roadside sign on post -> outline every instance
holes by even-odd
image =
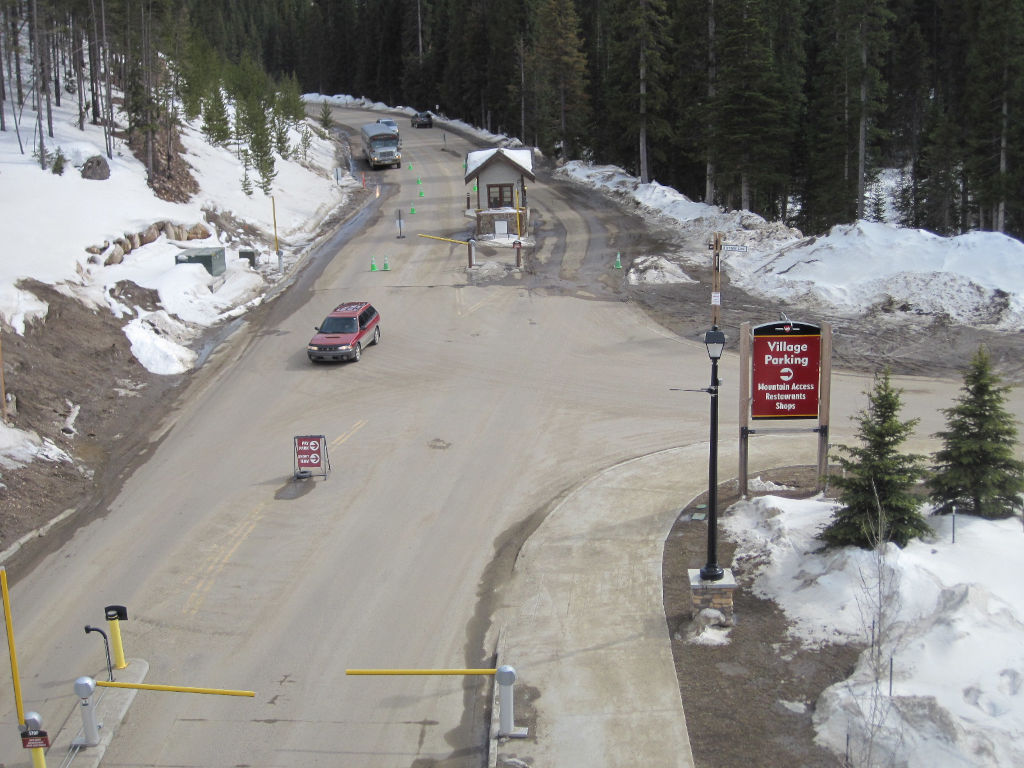
[[[781,321],[757,326],[753,329],[751,412],[751,419],[817,419],[819,415],[821,345],[821,330],[819,326],[789,321]]]
[[[27,749],[48,748],[51,746],[47,732],[43,730],[38,730],[30,729],[22,732],[21,736],[23,748]]]
[[[330,466],[325,436],[321,435],[294,436],[294,473],[296,478],[306,478],[316,475],[321,475],[326,479]]]

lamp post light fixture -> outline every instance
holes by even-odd
[[[717,581],[723,579],[724,571],[719,565],[717,558],[717,516],[718,400],[719,387],[718,370],[718,363],[723,353],[726,342],[725,333],[715,325],[706,332],[703,339],[711,362],[711,382],[708,391],[711,397],[710,412],[710,446],[709,465],[707,562],[700,572],[701,581]]]

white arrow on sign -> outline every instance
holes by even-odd
[[[780,369],[779,375],[782,381],[787,382],[793,379],[794,373],[792,369],[788,367]]]

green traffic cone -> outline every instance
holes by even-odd
[[[419,196],[421,197],[425,197],[424,190],[421,189],[419,192]]]
[[[378,271],[378,268],[375,262],[375,257],[371,257],[371,264],[370,271]]]
[[[390,270],[388,257],[386,256],[385,255],[383,267],[383,271],[388,271]]]
[[[410,214],[415,214],[416,212],[415,207],[411,207],[410,210]]]
[[[413,166],[412,163],[409,163],[408,168],[410,170],[412,170]]]
[[[617,252],[615,261],[614,268],[618,269],[622,269],[621,259],[620,252]]]
[[[418,177],[417,179],[417,183],[418,185],[422,184],[422,182],[421,178]]]

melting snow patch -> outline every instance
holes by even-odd
[[[762,480],[760,476],[748,482],[750,490],[757,491],[791,490],[793,487],[774,483],[771,481]]]
[[[629,270],[628,275],[628,282],[634,285],[642,283],[661,284],[690,283],[696,282],[683,271],[680,266],[660,256],[645,256],[635,260]]]

